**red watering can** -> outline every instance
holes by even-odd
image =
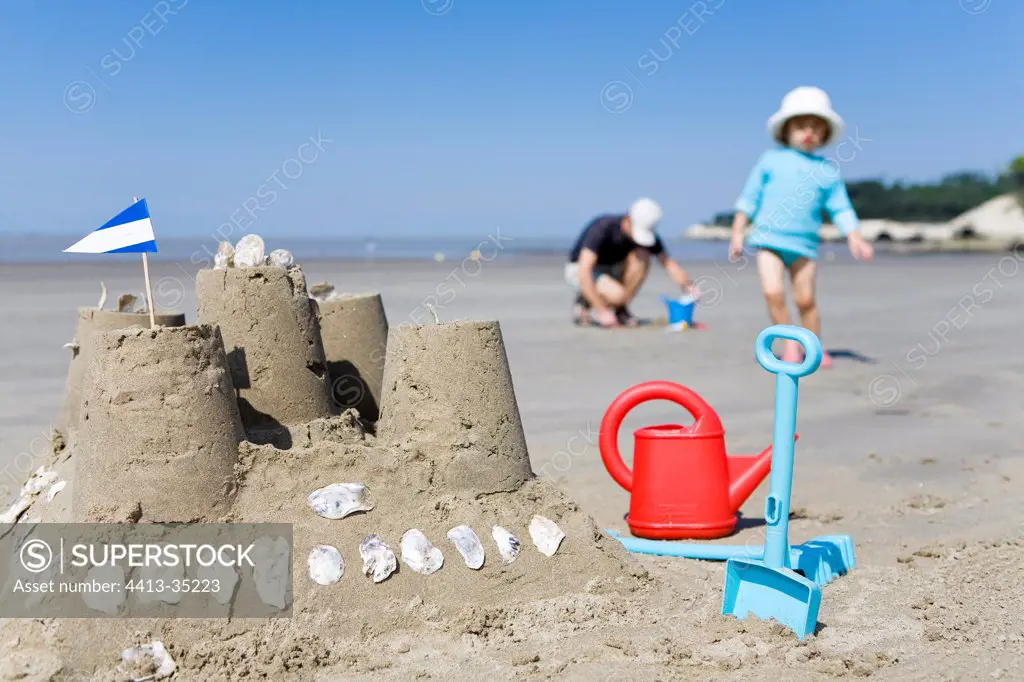
[[[614,480],[631,493],[630,510],[626,520],[635,537],[664,540],[720,538],[731,534],[736,526],[738,509],[771,470],[771,446],[758,455],[726,456],[723,425],[714,410],[692,390],[673,382],[651,381],[631,387],[618,396],[607,409],[600,426],[599,447],[604,464]],[[639,404],[652,400],[669,400],[685,408],[696,419],[692,427],[673,424],[650,426],[634,431],[633,472],[626,468],[618,448],[618,431],[626,414]]]

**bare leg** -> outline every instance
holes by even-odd
[[[607,275],[602,274],[596,281],[596,288],[599,296],[605,305],[614,308],[619,307],[626,298],[626,291],[622,283]]]
[[[820,314],[816,299],[816,262],[802,257],[791,267],[790,272],[795,301],[801,317],[801,325],[821,339],[821,323]],[[823,351],[821,367],[826,368],[831,367],[831,358],[828,353]]]
[[[629,324],[636,324],[635,320],[628,320],[628,305],[635,297],[646,278],[650,265],[649,255],[636,256],[635,252],[628,257],[623,268],[622,282],[618,281],[610,276],[602,275],[596,283],[598,294],[604,303],[617,311],[620,315],[620,321]],[[627,319],[623,320],[621,315],[624,310],[627,314]]]
[[[799,312],[802,326],[810,331],[820,338],[821,334],[820,316],[816,300],[816,263],[812,260],[802,258],[790,267],[790,273],[795,303]]]
[[[641,252],[635,251],[631,252],[627,258],[623,276],[623,283],[625,299],[620,305],[624,307],[629,305],[637,294],[645,281],[650,269],[650,254],[646,250]]]
[[[759,276],[763,294],[768,307],[769,314],[773,324],[788,325],[792,323],[786,303],[784,282],[786,268],[781,258],[775,253],[765,250],[760,250],[757,254],[757,263]],[[784,351],[781,359],[787,362],[796,362],[798,349],[792,341],[785,341],[784,346]]]
[[[757,265],[762,291],[768,307],[769,314],[773,324],[792,324],[786,303],[784,279],[785,275],[785,267],[780,257],[775,253],[761,249],[757,254]]]

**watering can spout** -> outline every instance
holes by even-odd
[[[772,448],[770,446],[758,455],[740,456],[732,456],[728,457],[729,493],[729,503],[733,513],[737,512],[742,505],[769,473],[771,469],[771,460]],[[794,438],[794,443],[799,437],[798,433]]]

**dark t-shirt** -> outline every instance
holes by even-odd
[[[596,218],[588,224],[579,237],[571,250],[569,258],[569,262],[577,262],[582,249],[587,248],[597,253],[597,265],[613,265],[624,262],[628,256],[634,249],[645,248],[638,245],[622,232],[620,224],[625,215],[604,215]],[[656,236],[656,242],[648,248],[651,254],[658,255],[664,251],[664,246],[659,236]]]

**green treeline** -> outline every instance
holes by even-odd
[[[907,222],[942,222],[947,221],[999,195],[1020,191],[1024,186],[1024,156],[1016,158],[1005,171],[992,178],[981,173],[961,172],[945,176],[938,183],[924,184],[906,184],[902,182],[885,183],[879,180],[864,180],[847,182],[847,188],[854,207],[861,219],[886,219]],[[731,225],[733,212],[715,214],[714,225]]]

